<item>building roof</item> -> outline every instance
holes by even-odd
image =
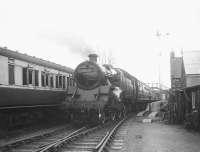
[[[186,86],[189,87],[193,86],[200,85],[200,74],[187,74],[186,77]]]
[[[28,56],[30,55],[20,53],[16,51],[8,50],[10,49],[0,47],[0,55],[20,60],[34,64],[39,65],[50,68],[65,72],[70,73],[74,72],[73,71],[73,69],[68,67],[64,66],[48,61],[38,58],[37,58],[33,56]]]
[[[191,90],[200,89],[200,85],[197,85],[193,86],[185,87],[184,90]]]
[[[184,50],[183,55],[185,70],[186,74],[200,74],[200,51],[185,51]]]

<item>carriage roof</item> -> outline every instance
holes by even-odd
[[[73,69],[72,69],[68,67],[57,64],[56,63],[45,60],[32,56],[26,54],[20,53],[17,51],[13,51],[6,48],[4,48],[0,47],[0,55],[20,60],[34,64],[43,66],[54,69],[69,73],[73,73]]]

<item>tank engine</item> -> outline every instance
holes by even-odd
[[[68,99],[66,103],[68,110],[70,114],[73,119],[79,119],[93,121],[99,121],[103,122],[108,118],[113,120],[119,118],[123,117],[127,112],[133,110],[139,97],[143,98],[145,101],[153,99],[150,90],[146,89],[141,85],[136,78],[132,76],[122,69],[116,68],[110,65],[102,65],[97,64],[97,54],[89,54],[89,61],[81,62],[76,68],[74,72],[74,79],[77,86],[75,90],[68,93]]]

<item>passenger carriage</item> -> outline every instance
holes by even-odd
[[[66,92],[69,88],[75,85],[72,78],[72,74],[73,70],[70,68],[48,61],[47,61],[31,56],[14,51],[12,51],[6,48],[0,48],[0,116],[3,120],[12,119],[14,115],[25,115],[22,111],[26,111],[26,116],[29,115],[29,111],[35,111],[42,107],[53,107],[61,105],[65,98]]]

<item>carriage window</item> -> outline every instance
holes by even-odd
[[[69,77],[67,77],[67,86],[69,86]]]
[[[50,79],[50,87],[52,87],[53,89],[54,85],[53,74],[52,76],[51,74]]]
[[[39,78],[38,80],[39,71],[37,70],[35,70],[35,86],[39,86]]]
[[[14,74],[14,65],[13,64],[9,64],[9,84],[12,85],[15,83]]]
[[[58,76],[56,74],[56,88],[58,88],[59,84]]]
[[[46,73],[46,86],[49,86],[49,75],[50,74]]]
[[[27,68],[23,68],[23,85],[27,85]]]
[[[32,69],[28,69],[28,77],[29,81],[28,79],[29,84],[32,84],[32,80],[33,80],[32,76],[33,74],[33,70]]]
[[[59,76],[59,88],[62,88],[62,76]]]
[[[64,75],[63,78],[63,88],[66,88],[66,80]]]
[[[42,85],[44,88],[45,84],[45,72],[42,72],[41,75],[41,79]]]

